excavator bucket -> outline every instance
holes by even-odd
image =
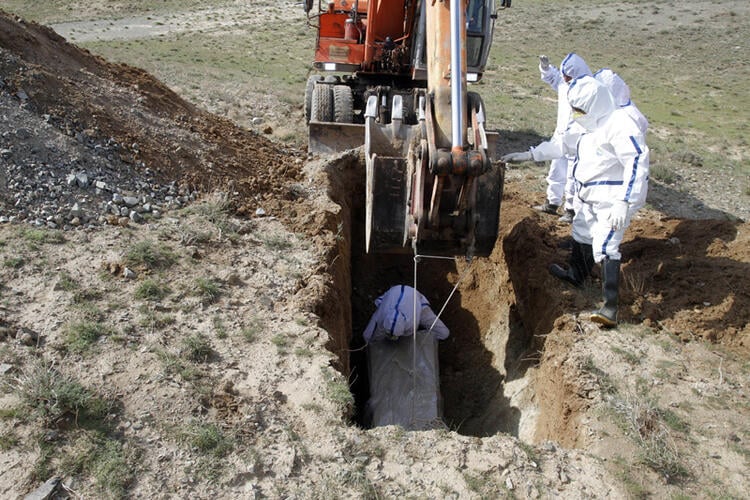
[[[385,125],[379,124],[375,118],[376,97],[372,97],[368,102],[365,125],[366,193],[366,215],[365,222],[366,252],[399,253],[412,251],[412,243],[416,240],[419,253],[448,256],[467,254],[475,256],[488,256],[493,250],[497,236],[503,181],[503,168],[493,160],[498,138],[497,133],[486,133],[480,123],[474,122],[475,141],[490,159],[490,168],[482,174],[474,177],[448,175],[442,178],[429,173],[425,159],[424,122],[409,126],[402,123],[401,98],[395,95],[392,107],[392,121]]]
[[[376,121],[377,98],[373,96],[368,100],[366,114],[365,135],[366,185],[366,206],[365,231],[367,252],[405,252],[411,249],[406,246],[408,239],[408,211],[407,202],[410,185],[409,178],[408,150],[419,127],[402,124],[402,101],[400,96],[394,96],[391,122],[386,125],[379,125]]]
[[[308,125],[309,133],[308,146],[308,150],[313,153],[332,154],[360,147],[364,144],[365,138],[365,126],[361,124],[326,122],[310,121]]]

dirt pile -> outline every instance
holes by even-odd
[[[239,127],[229,121],[203,111],[188,103],[144,71],[129,66],[111,64],[67,42],[49,28],[0,12],[0,70],[4,91],[23,101],[24,106],[45,117],[46,121],[69,136],[115,146],[119,159],[141,173],[151,172],[160,183],[176,182],[190,190],[222,190],[236,194],[240,212],[252,212],[258,207],[285,218],[289,217],[288,203],[299,197],[293,184],[301,180],[302,152],[273,143],[256,133]]]

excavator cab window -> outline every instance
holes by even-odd
[[[466,36],[467,66],[470,68],[482,67],[484,63],[482,59],[484,53],[483,48],[485,37],[489,29],[489,24],[486,11],[489,3],[485,0],[470,0],[467,6],[466,19],[467,32]]]
[[[485,7],[484,0],[470,0],[467,9],[466,21],[467,23],[467,33],[482,33],[483,28],[484,8]]]
[[[479,80],[484,69],[488,57],[494,26],[494,0],[468,0],[466,14],[466,36],[467,66],[469,73],[475,75]],[[425,16],[425,3],[421,2],[416,34],[412,63],[414,68],[414,79],[426,79]]]

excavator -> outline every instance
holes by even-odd
[[[317,28],[313,75],[308,78],[305,90],[305,112],[309,133],[309,150],[314,153],[333,153],[364,146],[365,167],[365,248],[368,253],[417,252],[443,256],[488,256],[496,241],[503,182],[503,166],[494,160],[498,134],[485,130],[485,109],[480,95],[467,90],[469,82],[479,81],[485,69],[497,14],[492,0],[304,0],[309,24]]]

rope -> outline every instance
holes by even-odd
[[[412,356],[412,382],[411,420],[412,428],[416,424],[415,405],[417,394],[417,372],[416,368],[417,336],[417,268],[420,259],[451,260],[455,260],[455,257],[421,255],[417,253],[416,242],[413,243],[414,257],[413,288],[415,292],[413,295],[413,332],[412,339],[413,343]],[[437,322],[463,279],[466,275],[471,266],[468,265],[460,276],[431,325],[426,334],[429,334]],[[471,257],[467,257],[469,264],[472,262]]]

